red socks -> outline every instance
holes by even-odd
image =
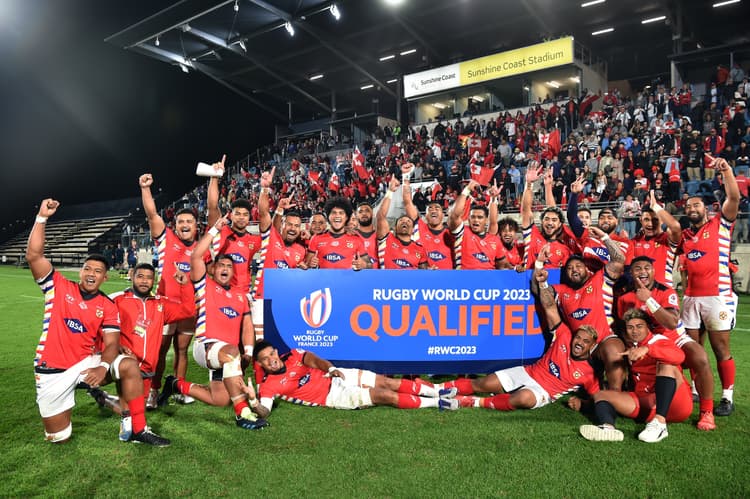
[[[233,405],[236,416],[241,416],[241,414],[244,408],[249,408],[249,405],[246,398],[244,396],[243,398],[233,403]]]
[[[734,384],[735,380],[735,372],[736,374],[735,362],[733,358],[717,362],[717,368],[718,372],[722,385],[722,389],[733,389]]]
[[[398,403],[397,407],[401,409],[415,409],[420,408],[421,404],[421,399],[419,396],[402,393],[398,393]]]
[[[510,397],[510,394],[504,393],[490,397],[482,399],[482,407],[490,409],[498,410],[503,411],[512,411],[516,409],[511,406],[509,401]]]
[[[473,395],[474,391],[471,383],[471,379],[465,378],[457,378],[456,380],[450,381],[443,383],[444,388],[452,388],[454,387],[458,389],[458,395]]]
[[[134,434],[136,434],[144,430],[146,426],[145,409],[145,399],[143,395],[129,401],[128,404],[129,409],[132,420],[132,430]]]
[[[177,391],[181,394],[189,394],[190,388],[192,385],[192,383],[188,382],[183,378],[178,378],[177,385]]]

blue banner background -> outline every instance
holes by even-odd
[[[265,293],[264,320],[265,338],[284,352],[292,348],[309,350],[341,367],[361,367],[385,374],[489,372],[514,365],[531,363],[543,354],[544,342],[534,310],[534,302],[528,290],[532,272],[518,273],[514,271],[427,271],[376,270],[355,272],[350,270],[287,270],[267,269],[265,273]],[[550,282],[559,282],[559,271],[550,271]]]

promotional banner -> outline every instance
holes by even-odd
[[[544,343],[529,287],[532,272],[518,273],[512,270],[499,271],[367,270],[358,272],[347,270],[287,270],[267,269],[265,273],[265,303],[264,308],[265,338],[283,352],[293,348],[309,350],[339,366],[367,368],[382,373],[455,373],[488,372],[515,365],[531,363],[543,354]],[[559,271],[550,271],[550,282],[559,282]]]
[[[574,63],[574,40],[571,36],[559,39],[445,66],[404,76],[404,97],[409,98],[457,87],[471,85],[482,82],[536,71],[567,64]]]

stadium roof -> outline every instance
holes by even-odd
[[[713,47],[725,46],[747,51],[750,33],[745,27],[748,11],[742,2],[714,8],[711,1],[655,0],[504,0],[200,0],[182,0],[108,37],[105,41],[179,67],[188,72],[200,72],[259,106],[271,121],[286,123],[290,101],[293,111],[293,122],[330,116],[334,108],[340,117],[371,112],[376,99],[380,110],[395,109],[402,75],[567,35],[571,35],[608,64],[609,80],[650,78],[658,74],[667,75],[669,55],[686,52],[685,60],[696,57],[706,63]],[[643,24],[644,19],[666,18]]]

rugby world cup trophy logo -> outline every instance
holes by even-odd
[[[326,288],[313,291],[309,296],[303,297],[300,301],[300,312],[303,319],[309,327],[316,329],[322,327],[328,320],[330,316],[332,308],[332,301],[330,288]]]

